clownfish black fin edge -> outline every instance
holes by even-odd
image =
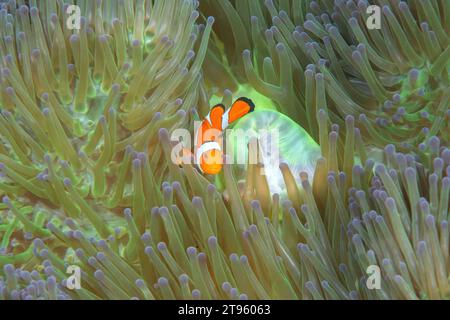
[[[212,110],[218,107],[222,108],[225,112],[225,106],[221,103],[219,103],[215,105],[210,109]]]
[[[246,97],[241,97],[236,100],[237,101],[243,101],[249,105],[250,109],[249,113],[250,112],[253,112],[255,108],[255,106],[254,102],[250,99]]]

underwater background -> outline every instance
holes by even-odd
[[[411,1],[389,0],[199,0],[0,0],[0,299],[448,299],[450,295],[449,201],[450,189],[450,4],[448,0]],[[194,135],[194,122],[204,118],[212,105],[221,102],[227,107],[240,95],[254,100],[256,110],[238,122],[234,128],[277,130],[280,134],[280,166],[270,166],[264,161],[243,165],[225,164],[219,176],[202,175],[194,165],[171,162],[172,132],[183,127]],[[381,29],[367,29],[367,8],[372,4],[380,7]],[[381,288],[370,290],[366,282],[374,265],[381,270]],[[80,10],[79,30],[69,28],[69,4],[76,4]],[[67,282],[75,265],[81,269],[81,288],[69,290]]]

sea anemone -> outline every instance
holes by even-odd
[[[278,167],[281,164],[289,166],[297,184],[301,183],[300,176],[300,172],[306,172],[309,177],[313,177],[316,161],[320,158],[321,154],[319,145],[314,141],[304,129],[288,117],[279,112],[272,110],[257,110],[252,113],[251,117],[245,117],[236,124],[226,137],[227,154],[234,160],[235,168],[242,168],[242,175],[245,176],[248,164],[256,164],[260,163],[264,165],[264,169],[258,173],[265,175],[268,181],[268,185],[272,195],[276,193],[285,201],[286,189],[282,174]],[[260,159],[249,159],[248,148],[252,151],[256,147],[260,148]],[[253,146],[251,141],[258,141],[258,145]]]
[[[156,191],[167,176],[168,168],[172,164],[165,161],[164,154],[171,146],[159,147],[158,129],[163,127],[168,129],[190,127],[194,108],[203,115],[209,107],[201,73],[201,69],[214,19],[209,17],[202,26],[196,23],[199,15],[194,1],[181,1],[168,3],[139,1],[132,5],[128,1],[104,2],[77,2],[81,11],[80,30],[70,30],[66,22],[68,5],[60,2],[42,2],[26,5],[10,1],[2,4],[1,17],[1,133],[0,166],[2,174],[1,193],[5,196],[2,208],[6,226],[2,244],[2,266],[8,263],[22,263],[31,258],[33,237],[42,237],[45,243],[54,243],[48,224],[58,227],[63,219],[70,218],[80,222],[92,234],[106,238],[113,234],[115,225],[124,226],[125,220],[120,212],[127,206],[133,207],[139,232],[143,233],[147,221],[146,212],[163,200],[163,194]],[[18,233],[22,241],[10,243],[10,238]],[[177,18],[178,23],[167,23],[168,16]],[[52,252],[62,244],[58,241],[49,248]],[[172,168],[173,180],[181,176]]]
[[[0,246],[0,299],[440,299],[449,297],[449,199],[450,195],[449,30],[448,8],[443,1],[417,2],[381,1],[383,27],[379,30],[365,29],[367,1],[201,1],[183,0],[163,1],[71,1],[80,7],[80,30],[70,30],[66,22],[68,5],[58,1],[8,1],[0,2]],[[202,175],[193,164],[177,164],[171,161],[173,130],[182,128],[193,134],[194,121],[207,114],[212,99],[222,98],[227,107],[244,90],[251,97],[254,89],[267,98],[259,104],[274,102],[278,111],[255,111],[231,129],[276,127],[289,142],[280,146],[282,161],[278,168],[267,168],[267,162],[249,160],[239,168],[227,160],[217,178]],[[374,266],[381,270],[380,289],[369,289],[367,271]],[[80,288],[70,289],[70,269],[80,268]],[[271,189],[271,176],[277,176],[278,190]],[[256,148],[256,159],[264,159],[264,149]],[[296,139],[303,149],[295,148]],[[257,147],[262,136],[256,136]]]
[[[449,84],[450,49],[448,13],[448,6],[442,1],[391,1],[390,5],[381,0],[337,1],[220,1],[208,0],[201,3],[204,11],[217,17],[214,29],[217,40],[211,46],[224,47],[225,61],[229,64],[234,76],[229,80],[218,81],[216,85],[238,81],[247,82],[264,95],[271,98],[280,110],[302,126],[319,142],[317,116],[318,109],[326,109],[331,121],[342,126],[346,114],[358,117],[367,142],[382,147],[393,142],[406,152],[416,149],[418,144],[439,133],[448,142],[449,136],[448,126],[444,118],[450,104],[450,96],[447,89]],[[368,15],[365,10],[372,4],[381,6],[381,29],[368,30],[366,26]],[[209,50],[207,61],[220,59],[214,56],[218,50]],[[222,77],[227,77],[229,73],[222,72]]]

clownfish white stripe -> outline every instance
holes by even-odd
[[[222,116],[222,130],[225,130],[226,129],[228,125],[229,115],[229,110],[227,110]]]
[[[212,150],[217,150],[221,151],[221,148],[218,142],[213,141],[209,141],[204,143],[197,149],[196,156],[196,164],[200,164],[200,160],[203,153]]]
[[[210,117],[210,114],[209,112],[205,118],[209,123],[211,126],[212,124]]]
[[[198,137],[199,131],[201,131],[200,127],[199,129],[195,131],[194,140],[195,141],[197,141]],[[209,112],[205,118],[208,122],[211,126],[212,125],[211,118],[210,120],[210,115]]]

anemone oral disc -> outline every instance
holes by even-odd
[[[268,182],[271,194],[277,193],[282,197],[286,195],[286,187],[279,166],[283,162],[288,165],[298,184],[301,185],[299,174],[303,171],[307,173],[310,179],[312,179],[317,159],[321,156],[319,146],[305,130],[299,125],[288,117],[281,113],[273,110],[264,109],[262,110],[256,110],[247,116],[241,119],[227,134],[227,153],[230,154],[234,164],[238,166],[239,170],[245,169],[248,159],[248,144],[252,138],[257,138],[261,152],[258,162],[264,164],[264,172],[258,172],[258,174],[265,174]]]

